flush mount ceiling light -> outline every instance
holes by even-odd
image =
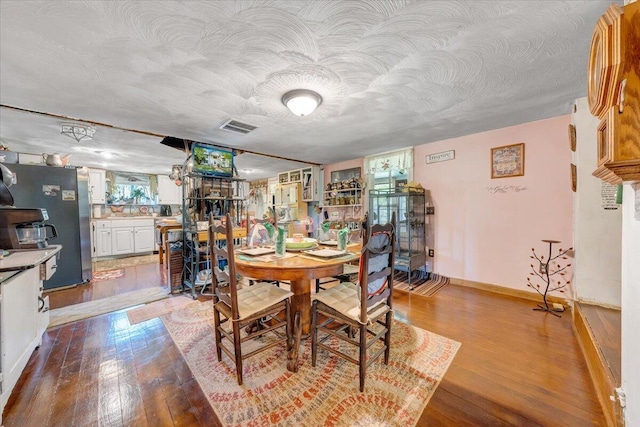
[[[91,139],[95,133],[95,129],[93,126],[81,124],[61,124],[61,134],[68,136],[74,139],[78,142],[84,138]]]
[[[305,89],[297,89],[285,93],[282,99],[283,104],[288,107],[291,112],[299,116],[306,116],[312,113],[316,108],[316,107],[322,103],[322,97],[317,93],[313,91]]]

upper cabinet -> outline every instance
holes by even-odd
[[[640,181],[640,99],[640,93],[637,89],[640,85],[640,54],[637,49],[640,38],[640,1],[623,7],[613,3],[598,21],[593,32],[589,61],[588,80],[588,99],[591,113],[601,119],[597,132],[597,146],[598,166],[593,175],[612,184],[618,184],[624,181]]]
[[[161,204],[177,205],[182,203],[182,190],[181,186],[177,185],[175,181],[171,180],[168,176],[158,175],[158,203]]]
[[[318,166],[310,166],[305,168],[279,173],[277,177],[277,183],[281,185],[288,184],[299,183],[301,184],[302,192],[301,199],[305,202],[311,202],[320,200],[319,180],[320,170]]]
[[[101,169],[91,169],[89,172],[89,188],[90,200],[91,204],[106,204],[106,171]]]

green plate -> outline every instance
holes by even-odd
[[[312,238],[304,238],[304,240],[300,242],[294,242],[292,238],[287,238],[286,241],[286,248],[289,249],[309,249],[315,246],[317,246],[317,240]]]

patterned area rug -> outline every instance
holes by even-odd
[[[377,361],[370,366],[366,378],[364,394],[359,392],[357,366],[321,350],[318,355],[318,366],[311,367],[310,340],[305,340],[301,353],[298,374],[286,371],[286,353],[281,345],[245,360],[243,386],[238,386],[233,363],[223,354],[222,363],[216,359],[212,307],[210,303],[199,303],[160,317],[163,321],[223,425],[318,426],[414,426],[452,361],[461,343],[394,320],[389,366]],[[339,346],[338,340],[334,338],[334,345]]]
[[[94,282],[104,281],[108,280],[121,278],[125,276],[125,269],[117,269],[115,270],[108,270],[96,272],[93,273],[91,281]]]
[[[146,264],[158,263],[159,259],[158,255],[151,254],[149,255],[145,255],[112,259],[101,261],[92,262],[92,270],[94,273],[103,271],[123,268]]]
[[[169,298],[147,304],[142,307],[132,309],[127,311],[128,318],[131,325],[137,324],[186,307],[186,306],[194,304],[199,304],[199,302],[185,295],[178,296],[173,296]]]
[[[166,289],[162,287],[153,287],[125,293],[106,298],[91,301],[51,310],[50,317],[49,328],[83,319],[92,317],[130,307],[166,298],[169,296]]]
[[[447,277],[432,273],[429,275],[429,279],[412,277],[411,280],[411,285],[414,290],[410,290],[408,279],[408,275],[406,272],[396,271],[394,277],[394,290],[398,290],[405,291],[425,296],[432,296],[443,287],[447,285],[451,281]]]

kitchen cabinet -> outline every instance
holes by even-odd
[[[91,169],[89,172],[89,190],[90,200],[91,204],[106,204],[106,171],[101,169]]]
[[[1,415],[14,387],[27,364],[32,353],[42,343],[42,336],[49,322],[49,312],[48,297],[42,299],[43,280],[49,279],[55,273],[57,264],[56,254],[60,251],[61,246],[52,246],[44,250],[37,250],[16,252],[0,261],[0,320],[0,424],[2,424]]]
[[[154,227],[152,226],[140,226],[134,228],[134,253],[152,252],[155,248]]]
[[[318,166],[312,166],[310,167],[304,168],[301,170],[302,178],[302,200],[306,202],[316,202],[320,200],[321,191],[322,183],[319,183],[320,170]]]
[[[596,23],[592,38],[588,72],[588,99],[591,113],[601,120],[596,133],[597,153],[597,169],[591,174],[611,184],[619,184],[625,181],[640,181],[640,121],[636,118],[640,117],[640,94],[637,89],[640,85],[640,58],[637,51],[637,23],[640,18],[640,3],[636,2],[623,7],[613,3]]]
[[[154,220],[145,218],[141,219],[128,218],[124,219],[96,221],[93,222],[94,245],[93,250],[93,257],[99,257],[144,253],[154,251],[155,247]]]
[[[111,227],[111,221],[95,221],[94,224],[94,231],[93,236],[94,248],[94,252],[93,257],[99,257],[110,256],[112,252]]]
[[[182,189],[180,185],[176,185],[176,181],[171,180],[168,176],[162,175],[158,175],[158,203],[168,205],[180,205],[182,202]]]
[[[125,227],[120,226],[111,228],[112,246],[112,251],[111,255],[122,255],[127,254],[134,253],[134,227]]]

